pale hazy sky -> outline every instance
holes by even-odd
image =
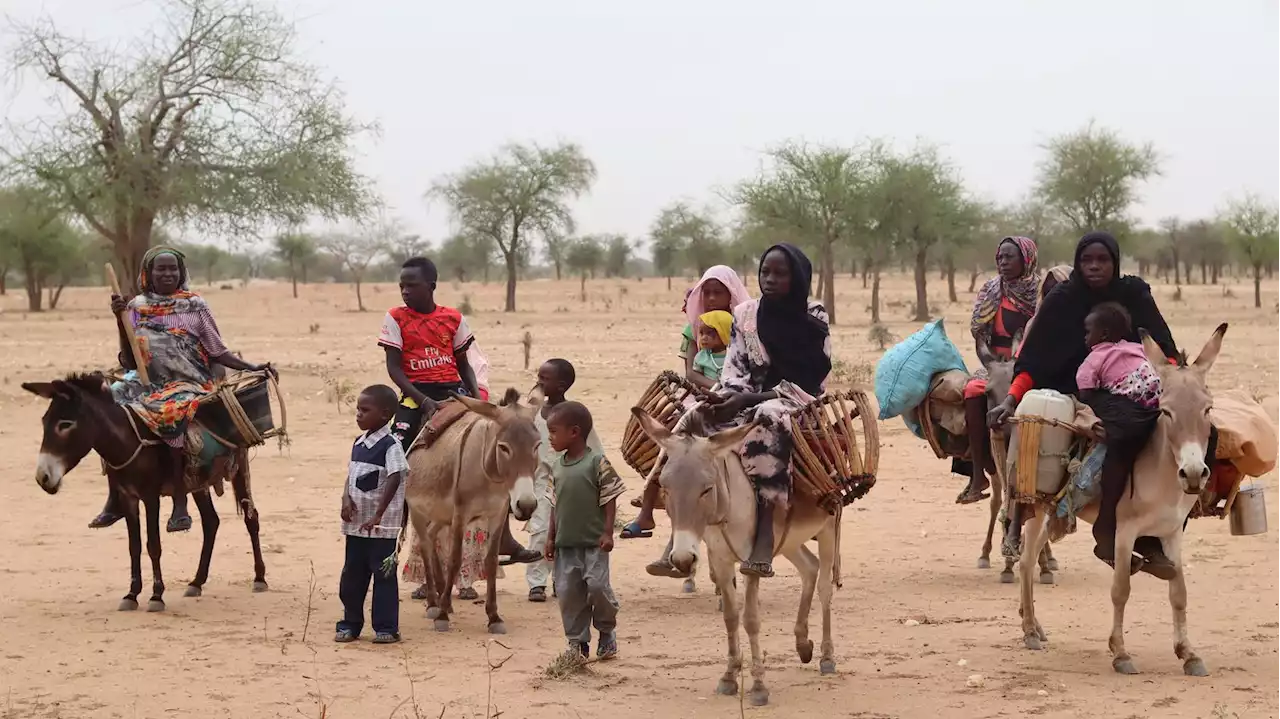
[[[410,0],[288,0],[279,6],[300,24],[302,51],[319,62],[347,93],[351,112],[382,124],[382,137],[360,143],[360,164],[408,226],[436,241],[447,231],[447,211],[421,199],[434,177],[489,154],[505,140],[578,141],[597,165],[600,176],[591,194],[575,205],[581,231],[644,234],[656,211],[675,198],[714,201],[713,188],[728,186],[758,168],[761,149],[788,138],[848,144],[869,136],[896,139],[905,147],[921,136],[940,144],[976,193],[1002,202],[1015,199],[1030,187],[1044,140],[1094,119],[1133,140],[1152,141],[1165,158],[1164,175],[1143,186],[1136,214],[1148,223],[1170,214],[1192,217],[1210,214],[1229,195],[1251,190],[1273,199],[1280,193],[1280,52],[1277,5],[1273,0],[1170,1],[1078,0],[1074,2],[915,0],[869,2],[543,1],[414,2]],[[93,37],[121,37],[157,11],[157,3],[113,0],[5,0],[9,15],[27,19],[44,12],[68,29]],[[19,98],[2,102],[11,117],[36,110],[30,81]]]

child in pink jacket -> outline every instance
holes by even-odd
[[[1147,408],[1158,408],[1161,387],[1159,377],[1147,358],[1142,345],[1122,339],[1130,333],[1131,317],[1123,306],[1112,301],[1095,306],[1085,319],[1086,341],[1092,351],[1078,369],[1076,379],[1078,390],[1101,389],[1113,394],[1126,397]]]

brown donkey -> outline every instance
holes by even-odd
[[[986,393],[988,411],[1007,396],[1014,376],[1014,360],[999,360],[988,349],[984,354],[985,346],[979,345],[979,360],[987,370],[988,378]],[[994,473],[990,474],[991,490],[989,523],[977,568],[986,569],[991,567],[990,560],[994,532],[1002,506],[1008,499],[1009,488],[1004,478],[1004,468],[996,465]],[[1053,572],[1058,570],[1058,562],[1053,556],[1050,544],[1046,544],[1039,557],[1039,581],[1043,584],[1054,584]],[[1000,575],[1000,583],[1011,584],[1016,580],[1013,568],[1017,560],[1017,553],[1003,552],[1004,556],[1004,567]],[[1009,521],[1011,526],[1018,526],[1020,506],[1009,501]],[[1015,348],[1021,344],[1021,330],[1014,340]],[[998,460],[993,457],[992,462],[998,464]]]
[[[519,405],[519,392],[509,389],[501,407],[463,396],[455,398],[470,411],[443,431],[430,447],[411,446],[408,456],[409,467],[405,497],[426,568],[428,617],[433,619],[436,631],[448,631],[452,607],[452,591],[461,567],[464,528],[481,520],[489,536],[485,552],[487,582],[486,609],[489,633],[502,634],[507,630],[497,610],[496,582],[499,542],[509,510],[517,520],[528,520],[537,507],[532,481],[537,464],[539,434],[533,421],[536,408]],[[445,531],[447,557],[438,556],[436,539]]]
[[[668,460],[660,475],[660,484],[667,492],[666,508],[672,524],[673,542],[670,560],[676,568],[687,572],[694,564],[700,544],[706,544],[711,575],[722,596],[722,609],[728,641],[728,665],[718,684],[717,693],[733,696],[738,694],[738,673],[742,665],[738,631],[739,615],[734,566],[750,553],[756,526],[756,493],[736,454],[752,425],[733,428],[704,438],[697,432],[673,434],[638,407],[631,409],[645,433],[667,453]],[[809,636],[809,616],[816,587],[822,606],[821,674],[832,674],[836,670],[832,632],[831,604],[838,551],[838,520],[803,495],[793,495],[790,512],[775,512],[775,555],[785,556],[797,569],[803,582],[795,627],[796,649],[802,664],[812,660],[813,643]],[[746,575],[742,621],[746,629],[752,656],[753,685],[748,695],[753,706],[767,705],[770,694],[763,681],[765,667],[760,646],[759,577]],[[817,538],[817,558],[804,544]]]
[[[1169,598],[1173,613],[1176,655],[1182,662],[1186,675],[1207,676],[1206,664],[1194,653],[1187,635],[1186,617],[1187,595],[1182,555],[1183,527],[1189,513],[1198,500],[1211,472],[1204,459],[1211,429],[1209,415],[1213,399],[1206,386],[1206,376],[1219,353],[1227,325],[1220,324],[1193,364],[1187,365],[1184,357],[1176,367],[1168,364],[1158,346],[1143,332],[1144,351],[1161,378],[1160,414],[1153,435],[1136,459],[1130,486],[1118,504],[1115,550],[1115,565],[1112,582],[1113,626],[1109,640],[1113,669],[1122,674],[1138,673],[1124,645],[1123,624],[1125,607],[1130,594],[1132,551],[1138,537],[1151,536],[1159,539],[1167,556],[1175,566],[1175,575],[1169,584]],[[1036,616],[1029,558],[1047,542],[1048,512],[1040,506],[1037,518],[1027,523],[1027,536],[1022,551],[1020,612],[1025,646],[1039,650],[1046,636]],[[1097,516],[1096,502],[1082,509],[1077,516],[1091,523]]]
[[[147,519],[147,550],[152,563],[153,587],[147,611],[162,611],[164,587],[161,569],[161,542],[160,497],[185,491],[185,487],[174,487],[171,479],[180,475],[171,449],[159,441],[123,407],[116,404],[103,374],[70,375],[64,380],[22,384],[23,389],[51,401],[43,419],[43,435],[35,475],[36,483],[49,494],[57,494],[64,478],[92,449],[102,458],[111,490],[121,492],[128,534],[131,569],[130,589],[119,605],[120,611],[138,609],[137,597],[142,587],[139,499],[145,508]],[[268,589],[259,538],[259,519],[249,491],[248,452],[239,449],[234,457],[234,470],[230,477],[236,502],[243,513],[254,556],[254,592]],[[200,515],[203,541],[197,574],[186,589],[185,597],[200,596],[207,577],[220,520],[206,486],[192,493]],[[211,482],[222,478],[215,475],[209,478]]]

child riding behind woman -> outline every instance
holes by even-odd
[[[718,310],[704,313],[699,316],[701,324],[698,333],[698,343],[700,348],[693,361],[693,370],[713,383],[718,382],[724,364],[724,360],[731,333],[733,318],[729,312]]]

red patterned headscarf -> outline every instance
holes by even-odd
[[[1033,239],[1020,236],[1013,236],[1002,239],[997,248],[1006,243],[1011,243],[1019,250],[1023,264],[1023,273],[1015,280],[1006,280],[1001,274],[987,281],[980,290],[975,304],[970,327],[975,335],[989,340],[1001,300],[1007,299],[1017,311],[1029,317],[1035,314],[1040,277],[1037,246]]]

